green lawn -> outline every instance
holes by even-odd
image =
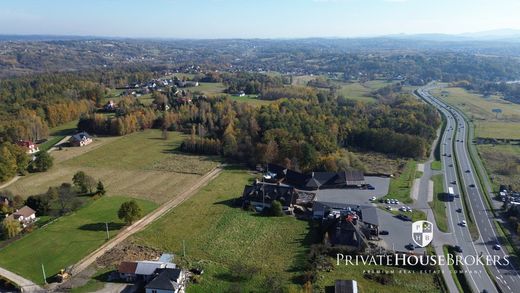
[[[272,101],[264,100],[260,100],[257,95],[251,95],[241,96],[243,97],[232,95],[228,95],[229,98],[234,101],[241,102],[249,103],[249,104],[257,106],[267,105],[271,103],[272,103]]]
[[[383,292],[387,293],[422,292],[426,293],[435,292],[442,292],[435,279],[436,274],[420,273],[407,273],[407,270],[396,267],[369,265],[344,265],[344,263],[337,266],[336,258],[329,260],[334,263],[334,270],[327,272],[323,271],[319,273],[318,282],[318,287],[323,288],[334,285],[335,280],[342,279],[352,279],[357,281],[359,292],[368,293],[378,293]],[[364,271],[379,270],[385,272],[395,272],[389,276],[394,280],[389,284],[384,285],[375,281],[364,278]],[[324,292],[333,292],[333,287],[331,291]],[[316,291],[320,293],[325,291]]]
[[[40,151],[46,151],[60,141],[67,135],[73,134],[76,129],[78,121],[74,119],[74,121],[69,122],[56,127],[50,129],[49,132],[49,137],[47,141],[39,145]]]
[[[391,179],[389,189],[388,195],[383,198],[389,198],[396,199],[403,203],[409,204],[413,202],[411,198],[410,193],[413,182],[416,177],[415,175],[417,171],[417,162],[413,160],[408,160],[401,174],[397,177]]]
[[[231,201],[241,195],[245,185],[254,177],[245,171],[228,169],[194,196],[143,231],[133,237],[135,242],[172,252],[179,256],[183,253],[182,242],[185,241],[187,257],[183,261],[200,262],[205,271],[202,283],[188,286],[188,292],[226,292],[238,286],[245,292],[255,291],[264,286],[266,277],[280,277],[287,286],[300,286],[292,279],[302,274],[300,269],[309,244],[308,234],[309,228],[308,223],[288,216],[280,217],[266,217],[245,211],[238,207],[231,206]],[[252,278],[240,281],[234,280],[230,269],[236,262],[258,271]]]
[[[443,193],[444,195],[443,174],[438,174],[440,175],[435,175],[430,178],[434,181],[433,201],[429,203],[432,208],[436,221],[438,227],[440,231],[444,232],[448,232],[448,224],[446,210],[446,205],[444,201],[442,201]]]
[[[115,236],[124,225],[117,217],[117,211],[123,202],[130,198],[115,196],[101,198],[92,202],[83,208],[72,214],[61,218],[45,227],[38,229],[17,241],[0,250],[0,266],[12,271],[39,284],[43,284],[41,266],[43,262],[47,276],[52,276],[62,269],[74,264],[104,243],[106,239],[105,222],[109,223],[111,237]],[[146,214],[158,206],[150,201],[138,200],[138,204]]]

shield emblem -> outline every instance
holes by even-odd
[[[425,247],[426,246],[432,241],[433,237],[433,225],[431,222],[427,221],[417,221],[412,224],[412,238],[415,244],[416,244],[421,247]]]

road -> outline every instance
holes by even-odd
[[[447,125],[441,141],[441,156],[444,168],[445,192],[451,185],[457,195],[462,195],[461,187],[465,190],[469,208],[465,210],[460,196],[454,198],[453,202],[447,202],[448,221],[455,245],[459,245],[463,251],[462,255],[485,255],[503,257],[507,255],[502,249],[498,250],[493,249],[494,244],[500,244],[501,239],[497,237],[496,227],[494,225],[494,216],[485,203],[484,194],[480,187],[476,173],[469,155],[468,145],[473,139],[468,137],[469,125],[460,112],[429,94],[432,87],[427,86],[418,90],[419,96],[442,111],[447,118]],[[498,292],[492,279],[497,283],[502,292],[515,292],[515,288],[520,288],[520,277],[511,265],[501,266],[488,266],[493,276],[489,276],[482,265],[467,266],[465,270],[472,271],[466,273],[467,278],[472,287],[473,291],[478,292],[485,290],[489,292]],[[463,227],[460,223],[468,219],[466,212],[471,213],[479,232],[479,239],[473,241],[467,227]],[[460,174],[461,181],[456,173]],[[461,208],[460,212],[456,211]]]
[[[24,278],[16,274],[4,269],[0,267],[0,276],[1,276],[7,279],[16,284],[20,287],[22,292],[46,292],[45,290],[31,281]]]

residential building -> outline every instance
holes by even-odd
[[[243,194],[243,204],[258,207],[262,210],[265,208],[270,208],[273,201],[277,200],[281,203],[284,210],[290,212],[291,212],[296,201],[297,195],[293,187],[281,184],[263,182],[257,181],[252,185],[246,185]]]
[[[161,269],[156,277],[145,286],[146,293],[180,293],[185,291],[185,273],[180,269],[175,269],[168,268],[164,269]]]
[[[70,145],[73,146],[78,146],[80,147],[85,146],[89,144],[93,141],[89,134],[86,132],[81,132],[71,136],[71,138],[69,140]]]
[[[19,221],[21,224],[23,228],[24,228],[36,221],[36,212],[31,208],[27,206],[25,206],[20,209],[15,211],[15,212],[5,218]]]
[[[33,154],[39,152],[39,148],[31,141],[25,140],[19,140],[16,144],[24,148],[28,154]]]

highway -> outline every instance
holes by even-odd
[[[450,232],[453,236],[453,244],[461,247],[463,256],[469,255],[486,257],[487,256],[504,258],[507,254],[503,249],[494,249],[496,244],[501,244],[494,223],[494,216],[486,205],[483,192],[479,184],[477,175],[469,155],[468,145],[473,140],[467,138],[469,128],[468,123],[460,112],[428,93],[434,86],[427,86],[418,90],[417,94],[426,101],[439,109],[447,119],[446,129],[442,136],[440,153],[444,171],[444,189],[447,193],[448,187],[452,187],[457,195],[452,202],[446,202],[448,221]],[[465,268],[466,277],[474,292],[500,292],[517,292],[520,287],[520,277],[512,265],[491,265],[487,267],[493,276],[489,276],[483,265],[476,264]],[[472,240],[468,227],[461,225],[462,221],[469,222],[468,211],[472,215],[477,227],[480,236],[476,241]],[[462,200],[462,188],[464,188],[469,209],[465,209]],[[499,285],[497,289],[493,280]],[[457,171],[460,177],[460,182]]]

